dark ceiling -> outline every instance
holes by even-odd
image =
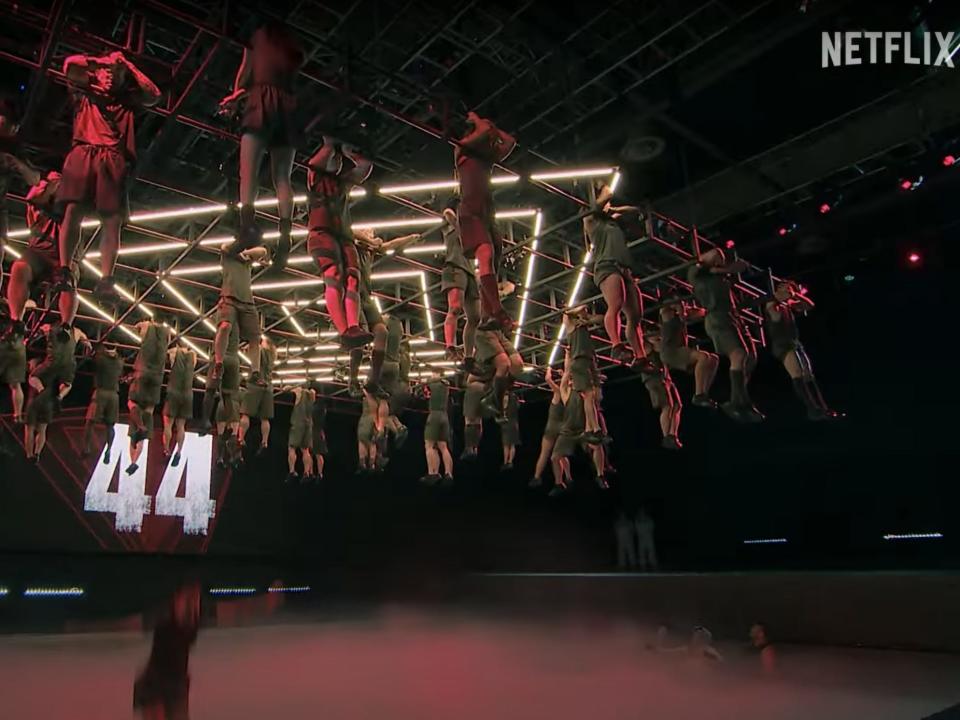
[[[237,143],[231,129],[215,117],[217,102],[230,88],[244,41],[265,17],[282,18],[300,35],[309,58],[299,86],[308,139],[297,158],[308,158],[326,132],[362,145],[377,161],[371,187],[419,179],[448,179],[452,173],[452,150],[445,140],[465,108],[474,108],[517,136],[521,145],[506,165],[518,173],[561,167],[611,166],[623,169],[624,195],[717,238],[736,237],[748,257],[782,272],[797,273],[843,261],[833,246],[861,253],[854,230],[865,218],[906,217],[915,227],[917,213],[897,191],[898,176],[924,173],[928,183],[920,192],[946,197],[952,182],[938,162],[960,128],[959,75],[950,70],[902,65],[821,69],[820,32],[840,30],[951,30],[960,26],[960,7],[940,0],[890,3],[816,0],[620,2],[567,5],[543,2],[341,0],[336,2],[2,2],[0,93],[15,98],[22,114],[24,154],[41,168],[57,167],[69,145],[70,110],[59,69],[68,54],[122,48],[162,87],[165,101],[138,121],[140,161],[130,198],[135,211],[226,200]],[[565,302],[585,244],[578,224],[570,224],[543,238],[530,294],[523,351],[532,364],[543,364],[555,333],[555,308]],[[498,207],[542,209],[547,227],[575,213],[584,188],[569,180],[550,187],[524,181],[497,191]],[[662,271],[684,260],[691,234],[656,222],[657,241],[638,246],[638,270],[661,273],[643,288],[652,298],[676,281]],[[155,279],[176,255],[122,257],[121,278],[143,302],[182,308]],[[355,208],[355,218],[414,217],[437,206],[438,197],[387,198],[371,192]],[[126,229],[127,245],[215,232],[218,219],[207,216]],[[377,287],[385,307],[401,299],[413,333],[425,332],[419,280],[411,275]],[[264,314],[282,341],[299,339],[279,302],[284,293],[264,293]],[[216,279],[193,277],[176,281],[203,312],[214,304]],[[421,255],[387,260],[381,270],[424,269],[433,285],[437,259]],[[308,335],[327,326],[321,309],[296,312]],[[956,221],[947,209],[923,220],[929,234]],[[508,228],[516,241],[530,235],[532,219],[522,219]],[[200,249],[181,262],[181,268],[216,260]],[[526,259],[518,252],[508,272],[522,280]],[[429,295],[437,326],[444,300],[435,289]],[[780,225],[792,228],[786,239],[769,242]],[[827,198],[836,209],[825,217],[816,210]],[[307,277],[309,264],[293,268],[291,278]],[[209,343],[209,335],[198,325],[195,340]]]

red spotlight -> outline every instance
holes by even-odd
[[[956,162],[955,156],[951,155],[947,155],[943,158],[942,162],[945,167],[949,167],[953,166]]]
[[[916,265],[920,263],[922,259],[920,255],[916,252],[912,252],[907,257],[909,264]]]
[[[784,236],[788,233],[788,229],[785,227],[780,227],[778,231],[779,236]]]
[[[905,179],[900,182],[900,186],[903,190],[907,191],[912,189],[913,185],[913,181]]]
[[[830,212],[832,208],[831,208],[830,204],[825,202],[821,204],[819,208],[819,212],[822,214],[826,214]]]
[[[725,248],[728,249],[733,249],[735,246],[735,242],[732,240],[727,240],[725,243]]]

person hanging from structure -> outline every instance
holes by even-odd
[[[432,367],[431,377],[425,388],[429,411],[424,432],[424,443],[427,468],[427,474],[420,479],[424,484],[433,485],[440,483],[446,487],[453,485],[453,461],[449,446],[451,435],[448,411],[450,387],[443,377],[440,367]],[[441,476],[441,463],[443,471]]]
[[[660,309],[660,341],[659,355],[664,365],[669,369],[693,373],[695,386],[691,403],[695,406],[714,410],[718,408],[717,403],[710,398],[710,391],[715,378],[719,364],[718,356],[709,352],[690,347],[687,329],[688,323],[703,319],[707,312],[702,308],[688,305],[678,298],[667,298]]]
[[[360,265],[350,214],[350,192],[352,188],[363,183],[373,171],[373,165],[352,146],[336,144],[332,138],[324,137],[322,146],[308,161],[307,185],[309,214],[307,248],[323,278],[326,309],[340,337],[341,346],[347,349],[363,347],[373,339],[373,334],[360,328]]]
[[[24,443],[26,459],[37,464],[46,441],[46,430],[61,402],[71,390],[76,372],[76,350],[79,343],[89,348],[87,337],[79,328],[71,327],[65,339],[61,327],[44,324],[40,329],[46,341],[45,357],[41,362],[31,361],[28,383],[31,391],[27,405]]]
[[[762,422],[765,418],[754,406],[748,391],[749,380],[756,363],[756,352],[752,339],[746,331],[734,294],[732,277],[749,268],[747,263],[739,259],[728,262],[722,250],[715,248],[701,254],[697,262],[689,268],[688,278],[695,297],[705,311],[704,325],[717,353],[728,358],[730,365],[730,400],[721,406],[729,417],[742,422]]]
[[[552,368],[548,366],[545,372],[545,379],[551,390],[551,398],[548,409],[547,421],[542,434],[541,445],[533,477],[527,485],[531,488],[536,488],[541,486],[543,482],[543,474],[551,463],[551,456],[563,424],[564,414],[564,402],[561,390],[562,386],[570,384],[569,375],[565,372],[558,383],[554,377]]]
[[[167,350],[167,359],[170,367],[167,383],[166,397],[162,412],[163,422],[163,451],[165,456],[172,457],[171,465],[176,468],[180,463],[186,435],[186,423],[194,418],[194,400],[193,387],[197,358],[197,354],[192,348],[179,346]]]
[[[217,317],[217,329],[213,344],[214,363],[209,377],[210,387],[216,389],[219,385],[224,369],[224,357],[229,339],[234,331],[238,332],[239,341],[251,348],[250,361],[251,366],[250,385],[266,387],[267,383],[260,373],[260,353],[254,351],[259,345],[261,337],[260,317],[256,307],[252,289],[252,266],[254,262],[266,262],[268,251],[261,247],[248,248],[235,255],[228,252],[228,245],[221,247],[222,282]]]
[[[644,341],[646,354],[653,364],[652,370],[640,370],[642,381],[649,395],[653,409],[659,411],[659,422],[662,434],[661,447],[670,450],[679,450],[683,448],[678,436],[682,411],[682,402],[678,391],[656,348],[660,344],[659,335]]]
[[[317,481],[322,481],[324,476],[325,456],[328,452],[328,445],[325,430],[327,410],[326,400],[324,394],[324,389],[321,383],[314,381],[310,384],[315,394],[312,410],[311,422],[312,434],[313,475]]]
[[[54,275],[54,290],[64,293],[75,293],[77,280],[73,271],[80,234],[81,222],[93,210],[100,218],[100,277],[94,291],[94,298],[103,305],[113,306],[120,300],[114,284],[114,271],[119,250],[121,225],[127,212],[126,188],[136,155],[134,116],[136,108],[156,106],[162,96],[156,85],[118,50],[103,57],[73,55],[66,58],[63,68],[72,99],[74,112],[72,146],[64,161],[56,202],[63,212],[59,238],[59,266]],[[61,315],[61,322],[68,327],[73,322],[74,314]]]
[[[266,154],[270,154],[271,172],[278,203],[279,238],[273,258],[273,269],[284,269],[290,253],[294,196],[291,179],[296,149],[301,143],[303,132],[297,116],[297,99],[294,85],[296,76],[306,59],[297,37],[284,24],[274,21],[256,29],[244,51],[232,92],[220,101],[220,113],[226,115],[239,114],[241,135],[239,174],[240,232],[229,252],[236,253],[261,243],[261,233],[255,222],[255,204],[259,188],[260,169]]]
[[[85,417],[81,457],[87,457],[93,453],[92,441],[95,424],[103,426],[105,434],[104,464],[110,464],[110,458],[115,435],[115,425],[119,419],[119,387],[124,365],[124,360],[113,343],[101,341],[97,346],[94,356],[94,386]]]
[[[659,570],[659,566],[655,542],[655,525],[654,521],[645,508],[641,506],[634,520],[634,524],[637,541],[637,552],[640,570],[644,572],[650,571],[655,572]]]
[[[480,317],[480,296],[473,264],[466,259],[461,244],[457,215],[460,199],[455,196],[447,204],[442,213],[444,222],[441,229],[444,243],[444,260],[442,272],[441,289],[447,301],[447,310],[444,321],[445,358],[449,360],[460,361],[467,357],[473,357],[476,333]],[[465,315],[461,349],[457,341],[457,333],[460,315]]]
[[[134,327],[140,339],[140,343],[129,388],[128,396],[130,465],[126,469],[127,474],[133,474],[139,467],[138,463],[143,449],[143,441],[148,439],[153,432],[155,408],[160,402],[166,355],[174,334],[173,330],[156,312],[151,319],[139,323]]]
[[[274,416],[273,370],[276,363],[277,350],[272,340],[268,335],[263,335],[259,343],[251,350],[251,354],[260,353],[260,374],[263,384],[248,383],[240,413],[238,432],[238,441],[241,448],[246,445],[246,438],[251,426],[250,418],[257,418],[260,422],[260,441],[256,453],[259,457],[265,452],[269,445],[271,422]]]
[[[791,281],[782,281],[777,284],[773,294],[764,304],[765,323],[770,343],[771,354],[781,363],[791,380],[794,391],[804,406],[809,420],[818,421],[835,418],[840,415],[829,408],[824,399],[814,375],[811,362],[801,342],[795,317],[797,313],[805,314],[815,307],[813,301]]]
[[[573,360],[568,350],[565,356],[565,372],[570,378],[567,388],[561,385],[561,398],[566,392],[564,419],[551,458],[553,468],[554,484],[549,493],[550,497],[557,497],[571,490],[572,478],[570,459],[580,448],[588,455],[593,465],[595,481],[601,489],[606,489],[608,485],[605,478],[606,462],[603,442],[590,443],[585,438],[586,418],[584,394],[576,391],[574,383]]]
[[[504,398],[504,407],[503,414],[507,421],[499,426],[503,453],[502,458],[501,472],[508,472],[513,470],[517,447],[520,443],[519,409],[520,401],[516,392],[510,391]]]
[[[22,385],[26,378],[27,361],[23,318],[32,290],[51,279],[59,264],[59,256],[57,247],[59,228],[56,218],[54,199],[60,182],[60,173],[51,172],[44,176],[30,166],[11,155],[1,155],[0,165],[16,170],[30,187],[26,197],[26,221],[30,233],[27,247],[12,265],[6,291],[9,319],[0,338],[0,366],[3,370],[3,381],[10,387],[13,419],[16,424],[23,421],[24,396]],[[61,293],[58,299],[61,317],[75,315],[78,301],[75,293]],[[69,337],[69,328],[61,323],[57,327],[62,339]],[[75,273],[79,277],[79,267],[76,261],[72,266]]]
[[[594,185],[596,195],[595,212],[584,217],[583,224],[592,249],[594,283],[601,292],[607,307],[603,322],[612,346],[611,354],[614,360],[629,365],[636,362],[648,371],[653,369],[651,363],[647,362],[642,341],[641,319],[643,315],[642,293],[633,278],[631,253],[627,243],[623,220],[628,216],[639,216],[640,210],[633,206],[612,206],[613,193],[609,185],[601,181]],[[621,313],[626,316],[626,344],[623,340]]]
[[[242,458],[237,438],[240,416],[239,411],[241,399],[241,384],[239,327],[234,325],[230,333],[223,357],[222,370],[219,387],[219,401],[216,407],[215,417],[216,421],[218,465],[223,469],[228,465],[238,465]],[[208,374],[207,387],[213,382]],[[252,351],[251,356],[258,354]]]
[[[562,323],[568,338],[570,360],[569,369],[573,391],[579,395],[583,401],[583,409],[585,417],[583,440],[594,445],[602,443],[605,436],[600,425],[598,410],[597,390],[599,382],[599,371],[597,367],[594,344],[589,328],[600,320],[600,316],[590,314],[585,306],[564,310]]]
[[[371,230],[362,230],[355,233],[358,256],[359,274],[359,292],[361,313],[367,328],[373,335],[370,369],[364,389],[379,400],[385,400],[389,394],[380,384],[385,357],[385,349],[388,331],[378,305],[372,293],[371,269],[376,257],[397,251],[421,239],[421,234],[411,234],[387,241],[375,236]],[[351,390],[359,385],[359,361],[354,362],[360,349],[354,349],[351,354],[350,377]]]
[[[0,156],[0,164],[17,171],[30,188],[26,196],[26,222],[30,233],[27,247],[12,265],[6,293],[10,321],[4,332],[5,339],[22,341],[25,335],[23,320],[26,305],[33,290],[55,278],[60,261],[58,248],[60,229],[56,198],[61,182],[61,174],[53,171],[43,175],[29,165],[11,155]],[[60,292],[57,301],[61,319],[74,317],[77,310],[78,299],[75,292]],[[75,285],[79,278],[79,262],[75,259],[71,265]],[[60,331],[64,336],[68,333],[69,321],[61,323]]]
[[[490,232],[494,213],[491,185],[491,172],[493,164],[502,162],[517,146],[514,138],[474,112],[469,112],[466,117],[468,132],[457,142],[454,157],[461,198],[458,209],[458,224],[462,250],[467,260],[477,259],[478,265],[478,285],[481,307],[481,320],[478,327],[485,330],[499,330],[507,334],[513,331],[514,323],[502,307],[498,290],[499,256],[496,245],[499,238]]]
[[[394,437],[395,447],[402,447],[409,435],[409,430],[401,419],[409,403],[411,396],[410,386],[411,354],[410,338],[400,337],[397,367],[397,379],[390,394],[388,405],[389,414],[385,426]],[[402,325],[397,319],[395,323],[391,319],[390,324],[389,335],[393,337],[396,327],[399,327],[402,333]]]
[[[492,360],[478,361],[472,364],[464,379],[463,415],[464,419],[464,447],[460,456],[460,460],[472,460],[477,458],[483,430],[483,419],[486,411],[483,399],[492,393],[492,382],[495,371]]]
[[[387,334],[384,350],[384,362],[381,375],[381,384],[390,397],[385,401],[381,401],[378,408],[385,431],[381,446],[381,453],[385,448],[388,434],[393,436],[395,447],[402,447],[409,434],[407,429],[398,416],[405,406],[406,400],[409,390],[401,379],[401,359],[404,340],[404,328],[401,320],[391,312],[383,315],[387,329]],[[407,342],[405,356],[406,374],[409,378],[409,345]]]
[[[378,400],[365,390],[360,401],[361,407],[361,414],[357,426],[358,460],[357,475],[377,471],[378,451],[376,420]]]
[[[308,483],[314,480],[314,472],[312,452],[313,448],[313,409],[316,398],[316,392],[312,386],[312,382],[308,380],[305,384],[291,388],[294,395],[294,405],[291,414],[290,425],[288,437],[288,471],[287,482],[294,483],[300,478],[297,473],[297,460],[299,455],[303,468],[302,482]]]

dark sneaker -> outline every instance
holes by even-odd
[[[346,349],[353,349],[362,347],[373,341],[373,334],[363,329],[359,325],[354,325],[346,330],[341,337],[341,345]]]
[[[278,240],[276,249],[273,255],[272,263],[271,267],[274,272],[279,272],[286,268],[291,249],[290,237],[281,236]]]
[[[440,484],[444,488],[451,488],[455,483],[453,476],[449,475],[444,475]]]
[[[623,343],[619,343],[614,345],[611,351],[611,356],[615,361],[626,364],[629,364],[633,362],[635,357],[632,349]]]
[[[300,477],[294,472],[290,473],[287,474],[286,481],[288,483],[296,483]]]
[[[126,469],[125,471],[127,475],[133,475],[137,471],[139,467],[137,463],[131,463]]]
[[[580,437],[582,441],[592,445],[596,445],[603,442],[604,436],[601,432],[597,431],[583,432]]]
[[[423,484],[429,486],[433,486],[440,482],[442,479],[441,475],[437,474],[427,474],[418,479]]]
[[[691,398],[691,403],[695,406],[716,411],[719,407],[717,403],[711,398],[704,394],[696,394]]]
[[[528,488],[537,488],[541,487],[543,483],[542,478],[534,477],[528,482]]]
[[[134,445],[138,444],[149,437],[149,433],[144,429],[136,429],[130,436],[130,440]]]
[[[669,435],[662,438],[661,446],[665,449],[672,450],[678,450],[682,449],[682,445],[677,437],[673,435]]]
[[[235,240],[227,248],[227,254],[233,256],[239,255],[244,250],[261,245],[263,241],[262,236],[262,230],[255,224],[242,226],[238,231]]]
[[[554,498],[562,496],[570,492],[570,486],[564,483],[556,483],[551,489],[548,494],[549,497]]]
[[[602,490],[608,490],[610,487],[604,475],[600,475],[595,477],[595,481],[598,486]]]
[[[104,455],[104,457],[103,464],[108,465],[110,464],[111,457],[110,456],[111,454],[109,450],[107,450]]]
[[[54,270],[52,278],[52,289],[56,292],[71,292],[76,289],[75,278],[69,267],[61,266]]]
[[[363,389],[359,381],[360,380],[351,380],[348,387],[348,394],[353,398],[358,399],[363,397]]]
[[[176,452],[173,456],[171,463],[172,467],[177,467],[179,464],[181,460],[181,456],[180,452]]]
[[[103,277],[97,281],[93,293],[94,298],[100,305],[110,307],[115,306],[120,302],[121,298],[117,291],[112,277]]]
[[[468,461],[476,459],[478,455],[478,452],[476,448],[471,448],[465,447],[458,459],[464,461]]]

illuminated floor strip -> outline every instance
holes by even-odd
[[[749,539],[741,541],[745,545],[756,545],[779,544],[784,544],[788,543],[788,538],[760,538],[758,539]]]
[[[23,597],[79,597],[85,594],[84,588],[73,586],[71,587],[28,587],[23,592]]]
[[[931,532],[927,533],[913,533],[887,534],[883,535],[883,539],[888,541],[911,540],[934,539],[941,539],[944,537],[942,533],[938,532]]]

